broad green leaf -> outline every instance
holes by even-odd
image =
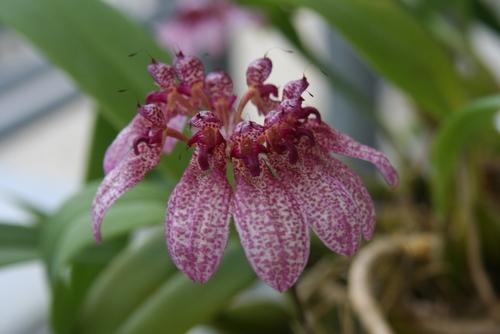
[[[94,244],[90,226],[90,206],[98,184],[92,184],[66,202],[47,222],[44,227],[42,237],[42,245],[43,253],[48,265],[49,271],[53,276],[69,260],[85,248]],[[105,240],[127,233],[137,227],[163,221],[164,209],[170,188],[157,186],[147,182],[142,182],[119,199],[109,211],[103,223],[103,236]]]
[[[39,232],[39,228],[7,224],[0,224],[0,266],[11,264],[23,261],[38,259],[40,255],[38,242]]]
[[[419,3],[404,3],[403,6],[408,6],[408,12],[417,20],[426,27],[441,44],[447,48],[447,52],[453,55],[454,59],[460,59],[460,62],[466,64],[467,71],[458,71],[462,79],[464,90],[469,100],[496,93],[498,86],[491,72],[482,62],[475,49],[471,44],[471,40],[466,32],[471,23],[476,23],[471,21],[472,5],[478,4],[482,1],[476,1],[466,0],[453,3],[444,2],[426,1]],[[449,19],[453,17],[456,19]]]
[[[0,22],[20,32],[45,54],[48,59],[67,72],[82,90],[96,99],[109,120],[118,130],[129,122],[135,111],[136,97],[141,99],[145,93],[153,88],[152,81],[147,74],[146,65],[150,60],[144,53],[131,58],[127,55],[141,50],[161,59],[169,60],[169,56],[158,48],[151,38],[138,25],[133,23],[103,2],[96,0],[1,0],[0,5]],[[122,89],[128,89],[128,94],[116,93]]]
[[[95,194],[97,184],[92,184],[66,202],[57,213],[46,222],[43,231],[43,249],[53,293],[54,300],[52,306],[52,324],[56,333],[71,333],[74,325],[74,320],[79,310],[82,299],[82,293],[90,284],[95,275],[116,253],[122,246],[116,247],[116,242],[122,240],[121,236],[125,236],[138,227],[154,224],[161,224],[164,218],[164,210],[169,191],[169,187],[161,187],[147,182],[143,182],[131,190],[115,203],[104,220],[103,229],[104,244],[96,246],[92,236],[90,217],[90,204]],[[75,275],[87,275],[80,278]]]
[[[68,266],[69,278],[64,279],[60,277],[55,278],[52,282],[52,295],[51,312],[50,316],[53,329],[55,333],[75,333],[76,320],[81,308],[82,302],[86,296],[89,288],[97,276],[124,247],[128,238],[117,238],[119,239],[105,242],[97,247],[96,246],[86,250],[82,253]]]
[[[488,139],[500,143],[500,135],[494,124],[494,117],[500,110],[500,95],[496,95],[478,100],[457,113],[451,115],[447,118],[437,134],[432,147],[431,158],[433,169],[434,201],[442,219],[449,207],[449,202],[453,195],[452,181],[455,174],[457,163],[462,153],[472,146],[482,144]]]
[[[165,208],[166,202],[156,199],[129,201],[126,203],[114,205],[109,211],[106,217],[102,227],[103,238],[109,239],[126,234],[140,227],[156,224],[161,224],[164,219]],[[57,272],[62,270],[64,265],[86,248],[95,244],[92,233],[91,226],[90,213],[86,212],[68,222],[70,226],[66,229],[64,235],[56,246],[53,261],[52,271]]]
[[[155,229],[153,237],[149,238],[141,247],[131,247],[123,252],[104,270],[93,284],[83,306],[80,318],[77,324],[78,331],[84,333],[113,333],[143,301],[150,297],[161,284],[177,270],[170,261],[161,229]]]
[[[13,206],[25,213],[27,213],[31,217],[27,220],[37,225],[42,223],[46,219],[48,215],[47,211],[41,208],[36,204],[29,200],[13,193],[8,193],[7,195],[9,199]]]
[[[235,295],[250,285],[255,280],[255,275],[248,264],[241,248],[236,245],[231,245],[226,250],[224,258],[218,271],[206,284],[197,284],[192,282],[181,273],[177,273],[160,286],[153,294],[134,311],[116,332],[125,334],[142,333],[158,333],[167,332],[171,334],[184,333],[189,329],[196,325],[210,320],[228,305]]]
[[[388,0],[271,0],[284,6],[307,7],[314,10],[324,17],[331,25],[336,27],[360,52],[365,58],[377,71],[409,94],[420,105],[436,117],[440,117],[463,106],[465,94],[459,78],[449,58],[442,47],[425,28],[418,23],[414,18],[401,8],[397,1]]]

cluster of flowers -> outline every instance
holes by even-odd
[[[361,144],[323,123],[317,108],[303,106],[302,95],[308,86],[306,77],[289,82],[283,87],[282,98],[278,101],[278,87],[265,83],[271,72],[273,62],[266,57],[255,60],[247,68],[246,77],[248,89],[237,105],[231,78],[225,72],[213,72],[205,75],[203,65],[198,58],[178,53],[172,66],[154,61],[147,69],[160,89],[146,96],[146,104],[138,107],[136,116],[111,144],[104,159],[105,177],[97,192],[92,208],[93,229],[96,240],[101,241],[100,227],[107,209],[126,191],[142,180],[146,173],[158,164],[163,153],[171,151],[175,140],[181,140],[194,148],[192,159],[169,199],[165,224],[165,237],[171,257],[178,268],[194,281],[206,282],[217,269],[228,240],[230,218],[233,217],[246,255],[258,276],[277,291],[285,291],[293,285],[305,267],[309,254],[309,229],[313,230],[328,248],[340,254],[351,255],[358,249],[361,239],[371,239],[374,230],[375,216],[373,203],[361,179],[340,161],[331,156],[331,152],[369,161],[377,167],[389,185],[396,186],[398,182],[397,173],[383,153]],[[266,117],[263,125],[242,119],[242,111],[250,101]],[[187,139],[181,132],[188,117],[194,135]],[[225,170],[232,163],[234,187],[228,181]]]

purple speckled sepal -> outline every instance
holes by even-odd
[[[120,132],[106,151],[103,162],[104,173],[106,175],[112,170],[126,157],[128,152],[132,150],[134,141],[146,132],[150,124],[146,119],[140,115],[136,115],[128,125],[123,129]]]
[[[350,157],[365,160],[375,165],[386,181],[391,187],[395,187],[398,185],[399,181],[397,172],[388,159],[383,153],[365,145],[359,143],[347,135],[329,127],[329,126],[323,123],[319,124],[313,121],[309,121],[307,125],[312,129],[319,144],[327,150],[331,152],[336,153]]]
[[[101,242],[101,224],[106,213],[112,204],[128,190],[133,187],[145,177],[146,173],[153,169],[159,162],[161,157],[162,147],[158,145],[149,146],[145,143],[141,143],[137,145],[137,153],[133,150],[129,150],[127,154],[114,169],[109,172],[103,180],[98,189],[93,202],[91,211],[93,232],[95,238],[97,242]]]
[[[333,170],[323,160],[329,156],[323,156],[321,150],[308,150],[302,144],[299,148],[299,160],[296,164],[290,165],[285,156],[271,155],[269,160],[287,189],[295,197],[306,222],[315,232],[325,245],[333,251],[343,255],[350,256],[356,252],[360,242],[362,222],[360,218],[364,214],[354,198],[353,191],[339,175],[337,170]],[[364,207],[368,206],[363,202]]]
[[[233,164],[235,173],[236,189],[232,206],[233,215],[240,238],[247,257],[258,276],[266,283],[280,292],[286,291],[294,284],[302,272],[307,262],[309,254],[309,231],[304,221],[298,204],[282,185],[270,172],[265,166],[261,166],[262,171],[258,177],[251,176],[247,168],[241,160],[233,159]]]
[[[247,67],[246,76],[247,85],[251,86],[254,85],[261,85],[269,76],[272,70],[272,63],[270,59],[266,57],[260,58],[255,60]]]
[[[210,164],[212,168],[207,171],[202,170],[199,165],[196,152],[192,158],[190,164],[172,193],[169,200],[167,210],[167,216],[165,224],[165,236],[171,258],[178,268],[186,274],[192,281],[203,283],[209,280],[218,267],[228,240],[229,228],[229,205],[231,201],[232,190],[226,179],[225,163],[223,153],[224,145],[220,145]]]

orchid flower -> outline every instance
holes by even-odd
[[[192,159],[169,199],[165,218],[165,237],[170,255],[178,268],[194,281],[203,283],[210,279],[219,265],[228,241],[230,218],[234,219],[246,256],[258,276],[277,291],[285,291],[295,283],[308,262],[311,229],[331,251],[348,256],[353,255],[359,247],[362,238],[368,240],[373,236],[375,224],[374,204],[360,177],[330,154],[335,153],[368,161],[375,165],[390,186],[398,185],[397,172],[383,153],[359,143],[323,122],[317,108],[303,105],[302,96],[309,84],[305,77],[285,84],[280,101],[276,86],[265,83],[272,69],[272,61],[266,57],[254,60],[246,71],[248,90],[236,107],[232,79],[225,72],[215,72],[205,75],[203,65],[198,58],[179,53],[172,66],[154,61],[147,69],[160,89],[146,96],[146,104],[137,108],[138,114],[109,147],[104,160],[105,177],[98,190],[92,206],[93,231],[96,240],[101,241],[100,226],[107,210],[122,194],[143,179],[146,174],[158,164],[162,155],[170,150],[169,140],[181,140],[194,149]],[[247,103],[253,103],[265,117],[264,125],[241,119]],[[188,119],[194,133],[189,139],[182,134],[182,120]],[[230,166],[234,174],[234,186],[229,183],[226,171]]]
[[[199,54],[207,52],[214,56],[219,56],[223,53],[229,34],[235,27],[254,22],[258,22],[261,19],[253,12],[239,8],[226,0],[183,0],[178,2],[173,16],[166,22],[158,26],[157,31],[158,41],[166,48],[177,50],[183,50],[187,53],[192,54]]]

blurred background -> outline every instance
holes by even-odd
[[[318,245],[314,246],[310,266],[299,284],[299,295],[303,298],[314,333],[500,333],[498,291],[500,284],[500,248],[496,242],[500,230],[499,97],[500,63],[500,3],[496,1],[399,0],[240,1],[225,3],[231,10],[217,8],[215,41],[205,46],[200,41],[203,29],[181,32],[179,41],[168,35],[174,21],[193,8],[202,21],[204,9],[218,1],[115,0],[82,2],[57,0],[31,1],[0,0],[0,223],[7,226],[0,233],[0,333],[147,332],[162,321],[156,319],[133,327],[98,327],[107,317],[87,310],[98,303],[98,292],[112,282],[108,267],[117,273],[130,254],[149,242],[128,238],[135,229],[117,232],[107,253],[98,259],[99,269],[92,270],[82,287],[69,283],[82,254],[94,246],[83,240],[79,249],[72,249],[60,273],[54,274],[50,262],[72,242],[70,237],[86,229],[75,230],[60,249],[45,252],[43,244],[50,243],[50,226],[69,224],[72,218],[66,200],[83,189],[89,194],[80,198],[81,212],[89,207],[95,185],[89,191],[86,185],[103,176],[99,166],[105,148],[119,129],[132,117],[136,98],[152,87],[145,69],[150,54],[164,60],[180,49],[192,48],[212,70],[222,68],[231,73],[239,97],[246,89],[244,73],[249,62],[268,53],[275,65],[269,81],[281,85],[305,74],[311,84],[305,103],[316,106],[330,124],[361,142],[386,152],[399,171],[403,183],[395,193],[385,189],[369,165],[347,161],[364,177],[377,204],[379,228],[367,254],[360,254],[358,268],[374,282],[372,295],[358,301],[348,285],[355,266],[351,260],[330,254]],[[179,328],[165,327],[165,333],[300,333],[302,329],[290,299],[255,281],[253,276],[214,307],[214,312],[196,313],[193,322],[180,322]],[[143,71],[137,90],[128,76],[108,78],[97,87],[92,80],[100,80],[101,73],[88,71],[116,66],[109,73],[129,71],[130,76]],[[161,185],[174,183],[188,155],[181,148],[174,155],[177,162]],[[85,30],[85,44],[75,35],[73,45],[50,29]],[[44,23],[72,13],[74,24],[47,27]],[[145,298],[121,315],[114,315],[119,323],[132,316],[132,308],[149,302]],[[116,57],[95,67],[87,59],[94,56],[98,65],[103,54]],[[171,277],[171,273],[154,277],[156,287]],[[99,11],[94,22],[86,22],[93,10]],[[119,36],[120,40],[103,46],[112,36]],[[448,320],[434,323],[433,313]],[[414,325],[428,318],[430,325]],[[373,318],[363,317],[363,306]],[[420,278],[404,285],[409,276]],[[373,266],[381,269],[375,274],[369,272]],[[362,295],[365,285],[355,286]],[[259,120],[255,111],[249,118]],[[111,290],[104,298],[114,298]],[[95,320],[95,327],[84,325]],[[166,251],[154,255],[167,257]],[[161,201],[169,197],[166,190]],[[65,235],[53,242],[61,243]]]

